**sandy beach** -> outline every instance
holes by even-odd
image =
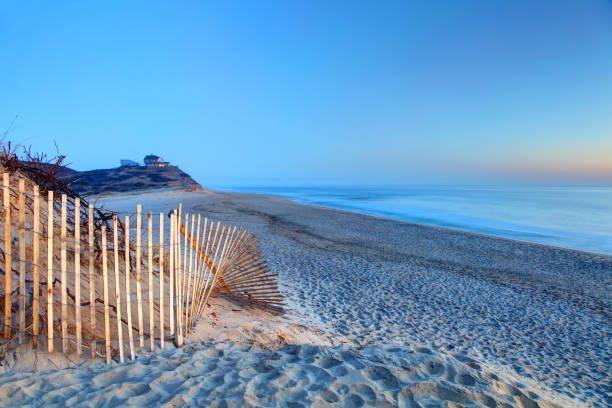
[[[184,211],[239,225],[256,234],[271,269],[279,274],[279,282],[288,309],[277,316],[216,298],[182,349],[171,346],[159,353],[140,352],[137,361],[122,364],[29,352],[24,346],[0,366],[0,405],[5,406],[154,406],[384,406],[425,407],[434,406],[533,407],[610,406],[612,402],[612,257],[424,226],[296,203],[289,200],[259,195],[205,191],[185,193],[163,192],[101,198],[97,204],[127,215],[135,213],[136,204],[141,203],[145,211],[166,212],[182,203]]]

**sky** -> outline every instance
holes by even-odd
[[[0,4],[0,132],[11,127],[8,140],[52,154],[56,144],[75,170],[116,167],[121,159],[140,160],[151,152],[179,166],[204,185],[253,183],[270,184],[428,184],[513,183],[559,185],[612,185],[612,2],[603,0],[549,1],[232,1],[28,2],[4,0]]]

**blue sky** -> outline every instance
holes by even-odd
[[[34,2],[4,1],[0,6],[0,128],[5,129],[18,114],[11,139],[40,151],[54,152],[54,140],[76,170],[117,166],[120,158],[140,159],[153,152],[182,167],[203,184],[247,183],[519,183],[612,185],[612,2],[594,1],[426,1],[190,2]]]

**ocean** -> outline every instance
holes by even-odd
[[[248,192],[286,197],[302,203],[334,208],[410,222],[484,234],[603,254],[612,255],[612,187],[543,187],[489,186],[314,186],[216,186],[216,190]]]

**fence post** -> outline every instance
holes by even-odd
[[[53,311],[53,246],[54,208],[54,204],[53,191],[48,191],[48,220],[47,253],[47,303],[48,337],[48,352],[54,352],[53,335],[54,324]]]
[[[107,268],[107,248],[106,225],[102,225],[101,231],[102,237],[102,249],[103,271],[103,282],[104,304],[105,333],[105,340],[106,358],[108,364],[111,360],[110,329],[109,302],[108,286],[108,282],[107,278],[108,273]]]
[[[150,349],[152,352],[155,350],[154,345],[154,319],[153,296],[154,292],[153,283],[153,257],[152,234],[152,213],[148,212],[147,216],[148,222],[148,287],[149,319]]]
[[[75,268],[75,312],[76,334],[76,341],[77,355],[82,355],[82,338],[81,315],[81,304],[80,261],[80,250],[81,252],[80,243],[80,198],[76,197],[75,200],[74,240],[75,240],[74,246]]]
[[[36,184],[34,190],[33,207],[34,211],[33,218],[33,324],[33,348],[38,350],[39,320],[39,289],[40,291],[39,282],[39,245],[40,239],[39,235],[40,231],[40,211],[39,188]]]
[[[163,266],[164,244],[164,214],[160,212],[159,231],[159,283],[160,291],[159,289],[160,296],[159,294],[160,324],[160,345],[161,349],[164,349],[164,275]]]
[[[96,358],[96,324],[95,295],[94,257],[94,223],[93,204],[89,202],[88,211],[88,236],[89,266],[89,277],[90,311],[90,320],[91,342],[91,357]]]
[[[128,330],[129,345],[131,360],[134,360],[135,356],[134,354],[133,333],[131,308],[130,269],[130,236],[129,238],[130,225],[129,216],[125,216],[125,282],[128,326],[127,330]]]
[[[19,210],[18,214],[19,220],[19,233],[18,237],[19,241],[19,344],[23,343],[25,331],[25,299],[26,295],[25,278],[26,271],[25,270],[25,203],[24,199],[25,185],[25,180],[21,177],[19,180],[19,193],[18,202]]]
[[[139,326],[139,346],[142,347],[144,346],[144,331],[142,307],[141,288],[141,222],[142,224],[141,215],[142,208],[139,203],[137,206],[137,228],[136,235],[137,233],[136,256],[136,279],[137,301],[138,320]]]
[[[118,241],[117,218],[116,214],[113,218],[113,240],[114,262],[115,284],[115,295],[117,312],[117,322],[118,338],[119,348],[120,362],[124,362],[123,345],[122,332],[121,309],[120,293],[119,270],[119,254]]]
[[[4,220],[4,231],[5,253],[5,304],[4,337],[9,340],[11,333],[11,320],[12,298],[12,243],[11,234],[10,205],[10,182],[9,173],[3,173],[3,195],[5,219]]]

